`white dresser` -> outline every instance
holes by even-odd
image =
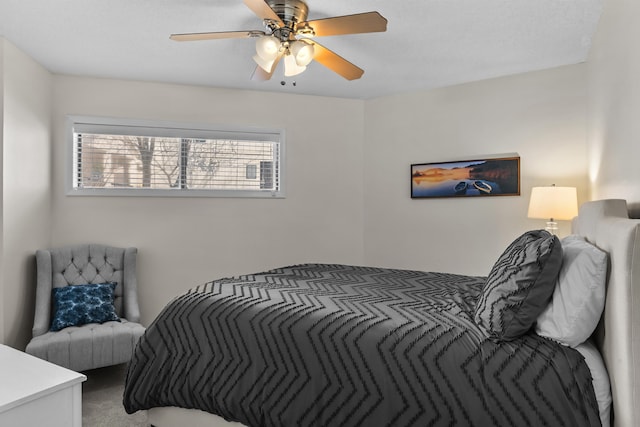
[[[59,427],[82,427],[82,382],[87,379],[84,375],[53,364],[4,345],[0,345],[0,427],[32,427],[36,426]]]

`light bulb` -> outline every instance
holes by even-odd
[[[314,45],[299,40],[292,43],[290,47],[290,51],[296,62],[297,66],[305,66],[309,64],[313,59],[314,55]]]
[[[257,39],[256,44],[256,51],[258,55],[264,60],[271,61],[275,59],[277,55],[280,48],[280,44],[279,40],[272,36],[266,35]]]

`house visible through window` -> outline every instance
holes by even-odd
[[[145,122],[129,122],[119,123],[114,119],[92,119],[72,118],[71,128],[73,144],[73,172],[71,194],[158,195],[182,195],[260,197],[282,197],[281,180],[282,133],[278,131],[268,132],[221,130],[199,126],[195,128]]]

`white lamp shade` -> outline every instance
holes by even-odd
[[[533,218],[559,220],[572,220],[578,213],[577,192],[575,187],[563,187],[550,186],[546,187],[534,187],[532,190],[528,212],[528,217]]]
[[[284,74],[286,76],[294,76],[303,72],[306,68],[306,66],[300,66],[297,64],[294,56],[290,54],[285,57],[284,62],[285,69]]]
[[[267,61],[273,61],[277,57],[280,46],[280,41],[276,38],[272,36],[267,35],[260,37],[256,40],[256,51],[259,57]]]
[[[314,55],[314,47],[313,45],[303,41],[296,41],[291,44],[290,49],[291,54],[295,59],[297,66],[305,66],[309,64],[313,59]]]
[[[265,71],[268,73],[271,73],[275,59],[273,60],[266,60],[259,56],[260,55],[255,55],[254,54],[253,59],[256,63],[258,65]]]

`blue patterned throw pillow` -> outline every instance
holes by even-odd
[[[114,290],[117,283],[103,283],[99,284],[71,285],[59,288],[54,288],[52,292],[54,307],[53,306],[54,314],[50,330],[57,331],[70,326],[78,326],[90,323],[103,323],[109,321],[121,321],[115,311],[114,302]]]

